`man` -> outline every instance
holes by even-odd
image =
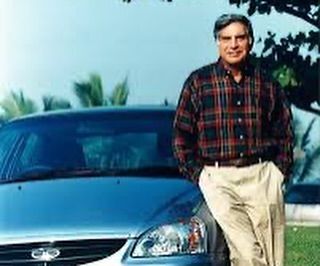
[[[282,266],[284,253],[284,210],[282,190],[284,179],[288,177],[292,163],[292,132],[290,124],[291,114],[284,93],[271,79],[266,71],[251,63],[249,55],[254,39],[251,23],[244,15],[228,14],[218,18],[215,24],[214,33],[220,56],[217,62],[194,71],[187,79],[182,90],[175,117],[173,147],[181,172],[189,179],[199,185],[210,210],[223,231],[230,250],[230,258],[232,266]]]

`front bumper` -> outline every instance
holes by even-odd
[[[225,266],[229,265],[227,256],[223,253],[215,254],[187,255],[175,256],[167,256],[147,258],[134,258],[130,256],[135,241],[130,239],[129,239],[123,247],[115,253],[108,257],[104,259],[90,263],[81,265],[82,266],[133,266],[137,265],[142,266],[190,266]]]

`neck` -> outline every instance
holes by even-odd
[[[235,67],[233,66],[229,68],[232,74],[232,75],[236,82],[240,82],[240,81],[242,78],[242,71],[240,67]]]
[[[223,59],[222,62],[225,68],[226,69],[230,71],[232,75],[236,82],[240,82],[241,79],[243,74],[242,71],[243,67],[243,63],[235,64],[231,64],[233,65],[226,63]]]

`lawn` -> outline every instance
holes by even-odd
[[[286,266],[320,266],[320,227],[310,227],[292,226],[288,226],[286,229]]]

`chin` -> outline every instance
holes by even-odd
[[[244,60],[244,58],[242,57],[233,57],[231,58],[226,58],[225,61],[230,65],[236,65],[241,64]]]

